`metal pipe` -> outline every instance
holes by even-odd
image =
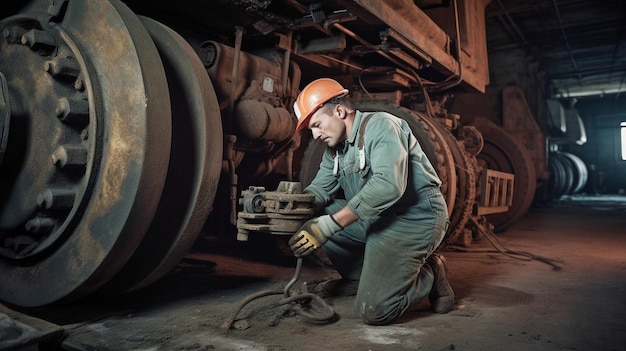
[[[244,28],[240,26],[235,26],[235,51],[234,55],[232,71],[231,76],[231,87],[229,99],[229,120],[227,124],[227,130],[223,132],[226,134],[232,134],[232,128],[234,113],[234,109],[236,89],[239,75],[239,64],[241,53],[241,47],[244,30]]]
[[[227,123],[226,122],[227,130],[223,132],[229,143],[225,149],[228,150],[226,154],[226,159],[228,164],[230,183],[230,194],[231,210],[230,216],[231,224],[236,225],[237,219],[237,204],[238,198],[237,194],[238,188],[238,175],[237,177],[234,156],[234,145],[236,141],[236,136],[233,134],[234,108],[236,89],[239,75],[239,62],[241,54],[241,47],[244,30],[244,28],[240,26],[235,26],[235,53],[232,70],[231,80],[231,89],[229,99],[229,115]]]
[[[370,43],[339,23],[334,23],[333,26],[351,37],[356,40],[363,45],[368,48],[373,49],[380,55],[395,64],[403,68],[407,66],[387,54],[375,45]]]
[[[287,95],[287,86],[289,75],[289,70],[291,53],[292,49],[291,45],[293,33],[292,31],[289,31],[287,37],[287,42],[290,44],[289,49],[284,51],[283,60],[282,73],[281,71],[282,79],[282,84],[284,91],[283,90],[283,95]]]

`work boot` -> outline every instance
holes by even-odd
[[[450,312],[454,306],[454,293],[449,283],[446,275],[447,269],[445,259],[442,254],[434,253],[429,257],[427,258],[426,262],[432,269],[434,276],[434,280],[432,288],[429,294],[429,298],[433,312],[442,314]]]

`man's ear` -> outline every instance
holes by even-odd
[[[339,104],[336,104],[334,108],[334,111],[341,120],[342,118],[342,120],[346,118],[347,114],[346,110],[343,105]]]

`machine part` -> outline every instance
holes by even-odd
[[[229,134],[233,133],[234,111],[235,102],[237,99],[237,87],[240,82],[246,82],[239,79],[240,73],[239,67],[242,54],[241,47],[243,39],[243,35],[245,30],[242,26],[236,25],[235,28],[235,42],[233,62],[231,67],[230,86],[228,101],[228,107],[227,114],[228,118],[226,124],[226,133]]]
[[[491,169],[482,169],[480,196],[476,209],[476,215],[483,215],[496,213],[507,212],[512,204],[513,200],[514,180],[515,178],[513,174],[503,172],[495,171]]]
[[[9,93],[5,75],[0,72],[0,168],[2,165],[2,163],[6,149],[8,140],[8,136],[10,125],[11,113],[11,109],[9,99]]]
[[[93,292],[115,276],[138,246],[154,217],[166,177],[171,139],[171,109],[165,73],[155,46],[138,18],[119,0],[68,1],[62,12],[55,13],[56,23],[48,22],[49,0],[36,0],[31,2],[26,12],[1,20],[0,28],[5,35],[0,40],[0,71],[5,74],[10,91],[12,112],[11,128],[4,162],[12,167],[1,174],[0,241],[0,275],[7,284],[0,284],[0,300],[22,306],[39,306],[77,298]],[[67,167],[53,163],[55,151],[68,145],[81,145],[85,163],[79,167]],[[45,70],[49,62],[64,63],[59,57],[73,59],[71,74],[54,75]]]
[[[284,214],[287,215],[303,215],[311,217],[314,213],[314,209],[312,205],[315,199],[315,195],[308,193],[304,193],[300,182],[291,182],[281,181],[275,192],[267,192],[264,194],[266,199],[265,208],[267,212]]]
[[[261,89],[271,96],[281,96],[284,92],[284,88],[279,78],[281,75],[281,65],[243,51],[238,52],[235,48],[213,41],[206,41],[200,45],[200,56],[213,83],[216,88],[216,93],[219,101],[224,102],[233,103],[249,88],[251,81],[258,81],[261,88],[266,77],[276,77],[272,85],[272,92]],[[236,62],[238,68],[236,85],[231,84],[233,72],[233,66]]]
[[[506,131],[494,123],[483,117],[477,117],[471,123],[482,135],[484,139],[484,146],[477,158],[481,166],[494,170],[515,174],[515,184],[513,194],[513,200],[508,212],[487,215],[488,220],[494,225],[494,232],[501,232],[525,215],[533,200],[537,184],[535,168],[532,158],[524,146],[508,135]]]
[[[239,203],[243,206],[243,212],[250,213],[263,213],[265,209],[264,202],[265,199],[264,194],[266,191],[264,187],[250,186],[247,191],[242,191],[242,196]]]
[[[460,76],[459,63],[451,52],[451,48],[449,44],[452,40],[444,30],[428,16],[409,1],[390,1],[360,0],[355,3],[354,10],[352,5],[347,7],[354,13],[363,10],[374,15],[397,33],[394,37],[401,37],[400,45],[406,41],[404,51],[433,62],[427,66],[434,66],[454,76]],[[476,45],[463,45],[461,55],[464,63],[463,84],[469,83],[471,87],[484,92],[484,88],[488,80],[488,67],[477,67],[476,64],[483,64],[481,57],[486,53],[486,47],[482,45],[485,39],[482,35],[469,38],[469,34],[463,25],[459,28],[464,30],[456,35],[462,35]],[[476,14],[482,12],[488,1],[475,2],[470,6],[464,6],[461,11],[457,11],[455,2],[451,8],[461,16],[458,20],[462,23],[472,18],[477,18]],[[466,69],[472,67],[477,69]]]
[[[471,126],[463,126],[461,130],[461,135],[463,142],[464,148],[471,156],[476,157],[481,152],[484,145],[484,139],[480,133],[475,127]]]
[[[573,187],[569,190],[568,194],[575,194],[581,191],[585,186],[588,180],[588,170],[586,165],[583,160],[579,157],[573,154],[566,152],[559,152],[562,156],[566,157],[574,171]]]
[[[240,203],[243,207],[244,211],[238,213],[237,227],[238,231],[237,239],[241,241],[246,241],[250,232],[260,232],[279,235],[290,235],[297,231],[308,219],[312,218],[314,211],[313,203],[315,199],[314,195],[302,192],[300,182],[288,182],[282,181],[274,192],[266,191],[264,187],[251,186],[248,190],[242,192]]]
[[[588,170],[584,162],[577,156],[570,153],[558,151],[549,153],[549,161],[550,177],[547,184],[548,190],[548,194],[551,199],[557,199],[564,195],[575,194],[582,190],[586,184],[588,179]]]
[[[444,129],[442,133],[451,151],[454,160],[456,177],[456,197],[453,210],[449,214],[450,225],[445,240],[445,244],[459,242],[471,242],[471,238],[463,238],[467,233],[466,226],[472,213],[472,211],[476,199],[477,173],[478,166],[475,157],[464,148],[465,144],[456,139],[449,131]]]
[[[546,184],[546,193],[547,197],[546,200],[550,201],[554,199],[559,199],[569,191],[573,184],[573,171],[562,157],[553,155],[553,153],[549,153],[549,167],[550,177]]]
[[[222,150],[223,145],[219,106],[212,84],[201,62],[189,44],[171,29],[155,21],[145,17],[139,17],[144,26],[148,31],[158,50],[165,69],[172,109],[172,145],[167,176],[156,214],[140,245],[124,267],[103,290],[128,291],[143,287],[155,281],[172,269],[189,249],[195,241],[211,211],[221,170]]]
[[[233,149],[237,139],[236,135],[228,134],[224,136],[225,142],[224,149],[225,147],[224,154],[225,162],[227,166],[227,170],[229,177],[230,221],[231,225],[236,225],[237,221],[236,215],[237,211],[237,203],[238,181],[238,176],[236,172],[237,163],[235,150]]]
[[[234,116],[238,130],[247,138],[253,140],[259,140],[279,142],[283,141],[291,137],[295,131],[296,122],[293,116],[285,109],[281,107],[275,107],[265,102],[253,100],[241,100],[235,107]]]

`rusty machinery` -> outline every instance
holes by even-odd
[[[360,109],[392,112],[407,121],[439,175],[452,220],[445,241],[469,246],[475,234],[473,218],[487,218],[497,227],[504,228],[523,215],[533,198],[535,178],[532,161],[514,139],[501,138],[505,130],[487,122],[461,125],[459,116],[446,111],[446,100],[457,90],[483,92],[488,82],[483,11],[488,1],[431,1],[423,9],[410,0],[307,1],[291,0],[226,0],[221,2],[118,0],[23,0],[9,2],[0,8],[0,244],[0,300],[16,305],[34,307],[73,300],[94,293],[122,293],[146,287],[171,270],[201,235],[219,235],[208,230],[238,227],[238,239],[245,239],[250,230],[277,234],[289,233],[311,215],[311,199],[292,182],[272,192],[264,189],[278,178],[307,185],[316,172],[324,145],[311,141],[307,133],[294,133],[295,119],[291,107],[302,84],[321,76],[333,76],[351,91],[353,101]]]
[[[315,212],[314,205],[315,198],[313,194],[302,192],[301,182],[291,182],[281,181],[275,191],[266,191],[265,187],[255,186],[250,186],[248,190],[242,191],[241,197],[239,201],[243,208],[243,211],[238,212],[237,229],[237,240],[246,241],[250,233],[257,232],[279,235],[292,235],[308,220],[312,218]]]

